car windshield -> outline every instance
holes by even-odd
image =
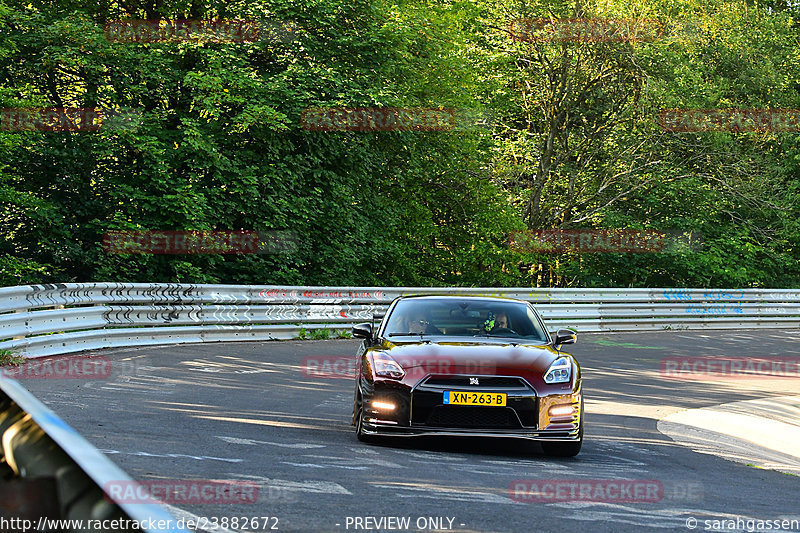
[[[548,342],[549,338],[531,308],[523,302],[460,299],[456,298],[437,299],[421,298],[411,298],[398,301],[388,318],[384,334],[389,337],[406,336],[410,335],[417,336],[498,337],[520,339],[541,342]]]

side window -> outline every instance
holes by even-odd
[[[541,327],[539,320],[537,316],[530,307],[531,306],[526,306],[527,310],[527,317],[533,329],[533,331],[527,333],[527,335],[536,335],[539,339],[544,341],[548,340],[548,337]]]

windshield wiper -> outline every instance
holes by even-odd
[[[389,337],[398,336],[412,336],[419,335],[421,339],[424,335],[428,335],[425,333],[416,333],[410,332],[404,333],[394,332],[388,334]]]
[[[481,337],[504,338],[511,338],[515,339],[526,338],[518,334],[513,335],[511,334],[501,334],[486,333],[482,334],[476,334],[472,337]]]

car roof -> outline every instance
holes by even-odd
[[[415,299],[439,300],[456,299],[463,300],[465,299],[470,300],[501,303],[521,303],[526,304],[530,302],[520,299],[497,296],[469,295],[448,294],[446,295],[429,295],[422,294],[418,295],[410,295],[399,297],[398,300]]]

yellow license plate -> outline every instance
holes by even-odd
[[[444,391],[443,396],[443,403],[446,405],[467,405],[490,406],[506,406],[507,395],[503,393],[469,392],[467,391]]]

